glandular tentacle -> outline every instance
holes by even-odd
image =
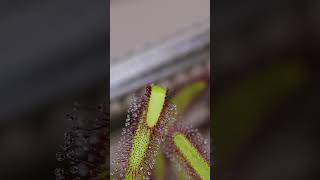
[[[128,111],[128,114],[125,125],[127,127],[122,129],[122,137],[119,143],[117,156],[112,163],[120,165],[120,167],[114,170],[112,174],[115,179],[150,179],[151,169],[153,169],[155,161],[153,161],[161,143],[164,139],[168,128],[168,122],[174,119],[176,114],[175,106],[168,103],[167,96],[168,93],[166,88],[152,84],[147,86],[145,95],[137,99],[133,99]]]

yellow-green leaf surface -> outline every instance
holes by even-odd
[[[208,86],[206,81],[202,79],[194,81],[193,81],[187,84],[174,93],[170,99],[170,103],[171,102],[176,105],[180,113],[183,113],[185,110],[191,103],[194,98],[203,92],[207,87]],[[157,155],[156,158],[156,163],[154,172],[156,180],[164,180],[165,168],[165,163],[166,159],[164,158],[163,154],[160,150]],[[180,177],[181,171],[177,171]],[[181,178],[182,177],[178,178],[181,179]]]
[[[146,157],[148,160],[148,147],[150,147],[152,142],[151,140],[155,133],[152,135],[151,133],[160,119],[160,116],[164,106],[167,92],[166,88],[158,85],[152,84],[150,87],[150,92],[149,99],[147,103],[146,111],[142,113],[141,118],[140,116],[137,129],[135,130],[130,151],[128,163],[127,168],[125,175],[125,179],[133,179],[135,180],[141,178],[139,171]]]
[[[147,117],[147,125],[151,128],[157,123],[160,116],[160,114],[163,108],[163,106],[165,102],[165,98],[167,89],[158,85],[151,84],[151,92],[150,99],[148,104]]]
[[[194,98],[198,95],[203,92],[204,88],[205,90],[207,86],[207,83],[203,80],[199,80],[192,82],[183,87],[178,91],[175,93],[171,99],[171,102],[177,106],[177,109],[179,113],[181,113],[185,111],[185,110],[190,104]]]
[[[196,172],[201,178],[201,179],[208,180],[210,179],[210,167],[206,160],[202,157],[201,153],[198,151],[196,147],[194,147],[192,143],[186,138],[184,134],[177,132],[176,131],[173,135],[173,140],[176,146],[184,157],[188,162],[190,165]]]
[[[150,142],[150,130],[141,123],[138,127],[134,136],[132,147],[130,154],[129,160],[127,174],[126,172],[126,177],[136,177],[140,168],[143,158],[147,150],[149,142]]]
[[[155,166],[154,175],[156,180],[164,180],[165,178],[165,158],[163,152],[161,147],[157,154],[156,158],[156,162]]]

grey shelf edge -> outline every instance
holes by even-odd
[[[118,61],[118,63],[112,63],[110,67],[110,99],[111,101],[143,86],[148,83],[154,82],[162,78],[170,75],[199,63],[210,60],[210,28],[208,22],[208,27],[190,35],[186,36],[176,37],[165,42],[153,48]]]

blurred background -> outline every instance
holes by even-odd
[[[53,171],[58,165],[55,155],[63,141],[63,136],[70,126],[70,122],[67,122],[66,114],[71,112],[74,101],[95,105],[99,103],[108,102],[108,84],[109,32],[108,2],[104,1],[96,1],[72,0],[68,1],[60,0],[51,1],[45,0],[40,1],[36,0],[27,1],[14,0],[0,2],[0,138],[0,180],[16,180],[55,179]]]
[[[308,180],[319,179],[319,154],[320,150],[319,141],[319,91],[319,50],[320,26],[319,21],[320,1],[255,1],[247,0],[243,1],[225,0],[223,1],[215,1],[213,11],[214,32],[213,36],[214,82],[214,98],[213,123],[216,166],[215,167],[215,178],[222,180],[263,180],[267,179],[278,180]]]

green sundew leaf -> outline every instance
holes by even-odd
[[[135,174],[134,173],[132,170],[129,174],[130,175],[128,175],[123,179],[128,180],[142,180],[144,179],[140,176],[138,176]]]
[[[142,180],[144,179],[140,176],[136,176],[138,175],[133,173],[135,172],[131,171],[127,176],[126,175],[124,179],[127,180]]]
[[[206,89],[208,85],[206,84],[208,83],[203,80],[198,80],[194,82],[192,82],[179,90],[179,91],[175,93],[171,99],[171,102],[177,106],[178,112],[183,113],[190,104],[195,97],[201,93]]]
[[[158,85],[152,84],[151,87],[151,93],[148,105],[147,116],[147,125],[151,128],[157,123],[160,116],[161,111],[162,111],[165,100],[167,89]]]
[[[171,102],[177,106],[182,114],[185,110],[198,95],[204,91],[207,87],[207,82],[203,79],[198,79],[196,80],[191,82],[185,85],[174,93],[171,97],[170,102]],[[154,172],[156,180],[162,180],[164,179],[165,169],[165,162],[166,160],[163,155],[161,151],[159,151],[157,156],[156,159],[156,164]],[[185,176],[180,176],[179,180],[180,179],[185,179]],[[180,170],[177,173],[181,174]]]
[[[195,170],[200,177],[205,180],[209,180],[210,178],[210,167],[209,165],[199,152],[196,147],[194,147],[192,143],[186,138],[184,134],[177,132],[176,131],[173,135],[173,140],[176,146],[185,158],[189,163],[191,167]]]
[[[165,178],[165,159],[162,149],[160,149],[157,154],[156,159],[155,169],[154,171],[155,179],[158,180],[164,180]]]
[[[132,148],[130,154],[128,167],[128,172],[126,173],[126,177],[130,177],[135,175],[138,172],[144,156],[146,152],[148,145],[150,141],[150,130],[148,129],[141,123],[139,125],[133,140]]]
[[[162,131],[168,126],[168,122],[174,119],[176,112],[175,106],[169,104],[165,107],[167,92],[167,88],[158,85],[152,84],[146,88],[146,94],[132,104],[132,108],[129,110],[129,114],[126,125],[128,128],[123,130],[122,136],[124,136],[120,142],[119,157],[112,163],[121,163],[126,162],[126,166],[120,169],[115,169],[112,173],[121,178],[124,176],[125,179],[133,179],[135,180],[150,176],[156,153],[158,152],[159,144],[164,137],[166,131]],[[123,155],[121,151],[129,152],[127,154]],[[164,111],[165,115],[162,117],[161,112]],[[155,125],[160,121],[159,126]],[[145,99],[149,99],[146,103]]]
[[[127,174],[124,179],[125,180],[133,180],[137,179],[137,177],[136,179],[133,173],[135,172],[131,171],[129,172],[127,172]]]

